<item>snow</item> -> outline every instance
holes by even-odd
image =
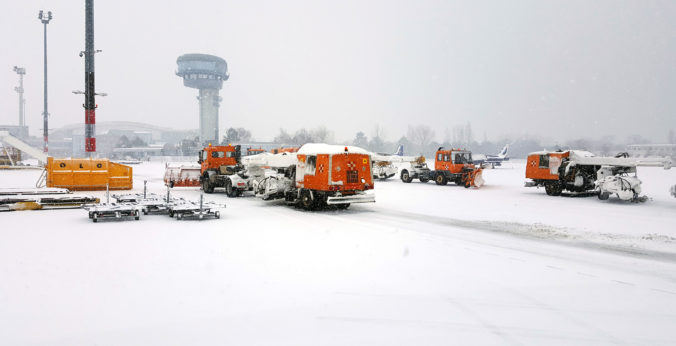
[[[276,167],[281,168],[285,168],[297,164],[297,157],[296,153],[282,153],[274,154],[265,152],[259,154],[248,156],[242,157],[242,162],[246,165],[254,165]]]
[[[300,148],[297,153],[303,155],[331,154],[338,154],[345,153],[345,149],[346,147],[349,153],[372,155],[371,153],[359,147],[351,146],[332,145],[328,144],[316,143],[307,143]]]
[[[228,205],[219,220],[179,221],[160,215],[142,215],[140,221],[103,221],[93,224],[84,210],[0,212],[0,345],[221,345],[225,344],[306,345],[590,344],[676,344],[676,201],[668,192],[676,180],[676,171],[642,166],[637,171],[649,200],[644,203],[626,203],[615,198],[601,202],[595,197],[549,197],[540,189],[523,187],[525,161],[511,160],[502,168],[484,171],[485,185],[479,189],[414,182],[406,185],[397,179],[376,182],[377,203],[354,205],[344,211],[307,212],[286,206],[283,201],[263,201],[252,197],[230,198],[219,192],[204,198]],[[164,163],[148,163],[134,167],[136,193],[147,178],[150,191],[162,195]],[[40,171],[0,171],[0,187],[32,187]],[[192,199],[200,198],[197,188],[175,188],[172,194]],[[82,192],[104,198],[105,192]]]

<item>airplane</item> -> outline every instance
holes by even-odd
[[[510,159],[507,155],[509,144],[506,144],[500,152],[496,155],[482,155],[480,154],[473,160],[474,164],[480,165],[482,167],[489,167],[494,168],[497,166],[501,166],[502,162]]]
[[[410,161],[413,159],[410,157],[403,157],[404,149],[403,145],[399,145],[397,149],[394,153],[390,154],[382,153],[371,153],[373,169],[373,177],[377,179],[385,180],[397,174],[398,168],[392,163],[398,163]]]
[[[376,155],[383,156],[403,156],[404,151],[404,147],[403,145],[399,145],[397,149],[394,153],[390,154],[382,153],[376,153]]]

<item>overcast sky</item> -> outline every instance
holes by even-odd
[[[175,73],[177,56],[187,53],[217,54],[229,63],[230,79],[223,84],[220,127],[248,127],[257,140],[270,140],[283,128],[289,131],[323,125],[334,131],[337,139],[351,139],[360,128],[370,136],[377,123],[384,128],[387,139],[394,140],[405,134],[408,123],[434,126],[438,140],[443,140],[444,129],[471,122],[476,138],[497,139],[503,135],[531,134],[554,140],[612,135],[619,139],[635,133],[663,142],[669,129],[676,129],[676,1],[330,1],[253,1],[193,0],[192,1],[95,1],[95,46],[104,51],[96,56],[96,90],[110,95],[98,99],[97,121],[138,121],[178,128],[199,128],[197,90],[185,88]],[[50,128],[84,122],[83,97],[70,91],[84,88],[84,59],[77,55],[84,47],[84,1],[24,0],[0,2],[0,124],[18,124],[17,75],[11,70],[14,65],[26,67],[27,122],[33,135],[40,134],[42,121],[42,25],[37,18],[40,9],[52,10],[54,18],[48,26]]]

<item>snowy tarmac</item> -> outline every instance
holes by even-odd
[[[479,189],[418,183],[405,184],[396,178],[376,183],[376,204],[353,205],[346,211],[306,212],[277,201],[267,202],[251,197],[231,199],[218,192],[204,198],[228,205],[219,220],[180,221],[159,215],[143,215],[139,221],[91,223],[85,210],[49,210],[0,213],[0,345],[438,345],[461,344],[554,345],[587,344],[676,345],[676,212],[676,199],[669,195],[669,187],[676,183],[676,169],[638,168],[644,191],[651,199],[644,203],[628,203],[613,199],[603,202],[594,197],[549,197],[543,189],[523,188],[523,161],[511,161],[502,168],[484,171],[486,186]],[[146,178],[151,192],[164,193],[162,163],[146,163],[134,167],[136,193],[141,191]],[[0,187],[32,187],[40,171],[0,171]],[[198,199],[198,188],[175,189],[173,194]],[[103,197],[103,192],[83,193]]]

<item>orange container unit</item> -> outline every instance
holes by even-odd
[[[88,191],[97,190],[105,190],[107,186],[111,190],[129,190],[133,188],[132,172],[132,168],[128,166],[112,162],[107,159],[93,159],[89,158],[77,159],[67,158],[63,159],[48,157],[46,168],[46,187],[65,188],[72,190]]]
[[[569,151],[564,152],[537,152],[529,154],[527,159],[526,174],[526,178],[536,180],[559,180],[559,169],[564,159],[569,157]]]
[[[372,179],[370,157],[366,154],[344,153],[334,154],[298,155],[298,166],[297,187],[321,191],[340,191],[347,193],[372,189],[374,185]]]

